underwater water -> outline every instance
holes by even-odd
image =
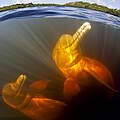
[[[50,98],[58,100],[63,100],[62,93],[63,86],[65,78],[56,66],[52,58],[52,54],[53,48],[58,40],[62,34],[69,34],[73,35],[80,26],[85,22],[89,22],[91,25],[91,30],[85,35],[80,43],[80,46],[84,56],[97,60],[107,67],[112,74],[117,90],[120,90],[120,30],[120,18],[106,13],[80,8],[66,7],[35,7],[31,8],[27,8],[15,10],[12,10],[0,13],[0,91],[2,91],[2,87],[9,82],[14,82],[20,74],[26,74],[28,77],[28,81],[24,84],[28,85],[34,81],[43,79],[52,80],[51,85],[47,94]],[[0,101],[0,117],[2,120],[27,119],[26,116],[5,104],[1,96]]]

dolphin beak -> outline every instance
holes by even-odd
[[[15,85],[17,90],[16,93],[17,93],[16,96],[18,96],[21,92],[22,89],[27,77],[25,76],[27,75],[23,75],[23,74],[19,76],[15,83],[17,85]]]

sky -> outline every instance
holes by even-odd
[[[120,0],[0,0],[0,7],[5,6],[12,5],[10,4],[23,3],[31,3],[29,2],[36,3],[41,3],[39,4],[44,3],[49,3],[64,4],[70,2],[80,1],[92,3],[97,3],[98,4],[107,6],[107,7],[120,9]]]

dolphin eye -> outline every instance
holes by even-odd
[[[12,87],[12,85],[10,84],[6,87],[9,89],[13,88]]]

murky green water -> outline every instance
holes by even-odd
[[[73,35],[80,26],[86,21],[90,22],[92,27],[90,31],[84,37],[80,44],[82,50],[84,55],[97,60],[104,64],[107,68],[111,71],[114,78],[117,89],[120,90],[120,29],[107,24],[93,21],[76,19],[74,18],[68,18],[63,17],[59,18],[36,18],[16,19],[4,21],[0,23],[0,92],[2,88],[6,83],[15,81],[18,76],[23,73],[27,75],[28,79],[26,83],[26,86],[32,82],[36,80],[47,79],[51,80],[53,85],[49,88],[52,92],[49,97],[56,99],[63,99],[62,96],[63,83],[65,79],[61,72],[57,68],[52,58],[52,53],[53,47],[62,34],[67,33]],[[12,120],[16,117],[20,117],[20,120],[27,119],[26,117],[19,112],[13,109],[7,105],[3,102],[2,98],[0,98],[0,117],[3,120]]]

